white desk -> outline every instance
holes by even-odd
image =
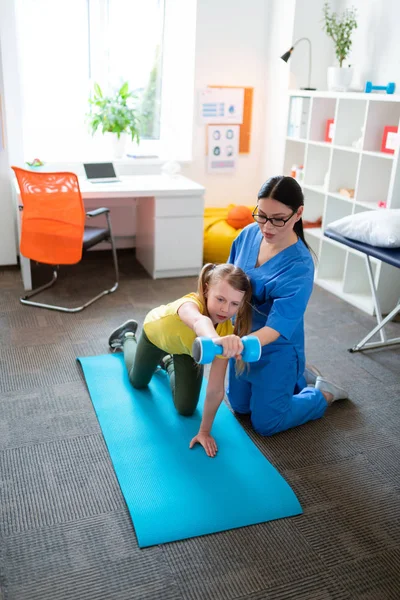
[[[113,203],[122,198],[132,200],[136,206],[136,257],[153,279],[160,278],[197,275],[202,267],[203,244],[204,187],[182,176],[153,175],[120,177],[121,182],[100,184],[94,184],[80,178],[79,182],[83,200],[96,200],[99,206],[106,206],[112,209]],[[22,276],[25,290],[32,289],[30,261],[20,254]],[[15,180],[15,190],[16,210],[21,203],[18,185]],[[20,219],[17,217],[18,237],[20,236]]]

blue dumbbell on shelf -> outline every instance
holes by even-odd
[[[365,87],[365,93],[369,93],[373,91],[386,91],[387,94],[393,94],[395,90],[395,83],[393,82],[389,82],[387,86],[374,86],[371,81],[367,81]]]
[[[223,352],[222,346],[214,343],[210,338],[202,337],[197,337],[194,341],[192,348],[192,355],[195,361],[200,364],[206,364],[212,362],[215,357]],[[255,336],[243,336],[242,341],[244,347],[241,357],[246,362],[255,362],[259,360],[261,356],[261,345],[259,339]]]

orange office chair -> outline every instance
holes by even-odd
[[[119,277],[117,257],[108,208],[101,208],[85,213],[77,176],[73,173],[67,172],[46,173],[28,171],[17,167],[13,167],[20,189],[22,204],[22,219],[20,245],[21,254],[32,260],[54,266],[53,277],[50,282],[27,293],[20,301],[24,304],[66,312],[79,312],[103,296],[117,290]],[[50,287],[56,282],[59,265],[76,264],[82,259],[82,252],[103,241],[107,241],[111,244],[116,280],[112,288],[103,291],[79,307],[71,308],[41,303],[29,300],[33,296]],[[85,226],[85,217],[93,218],[101,214],[106,214],[107,227],[103,228],[89,226]]]

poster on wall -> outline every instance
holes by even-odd
[[[209,124],[237,124],[239,125],[243,123],[244,88],[207,88],[200,92],[200,118],[202,123]]]
[[[208,173],[214,173],[233,172],[236,166],[239,148],[239,142],[240,130],[239,125],[208,125]]]

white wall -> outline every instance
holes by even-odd
[[[327,80],[326,76],[327,66],[335,66],[334,47],[333,43],[322,28],[323,22],[323,6],[326,0],[297,0],[295,3],[295,12],[293,32],[293,43],[300,38],[307,37],[311,40],[312,61],[311,87],[315,87],[320,90],[327,90]],[[292,76],[290,87],[296,89],[307,86],[308,74],[308,62],[309,50],[307,41],[301,41],[294,51],[288,63]],[[331,0],[330,5],[334,11],[336,4],[335,0]]]
[[[11,187],[11,175],[10,164],[18,164],[22,158],[19,154],[19,150],[23,145],[19,143],[22,139],[20,119],[14,117],[21,112],[18,102],[19,94],[16,90],[18,83],[16,58],[17,54],[15,30],[15,16],[12,2],[0,2],[0,92],[3,115],[3,127],[5,142],[5,150],[0,151],[0,265],[12,265],[17,263],[16,246],[16,228]]]
[[[265,86],[267,71],[265,58],[267,41],[270,34],[268,19],[268,10],[269,0],[198,0],[196,43],[195,107],[194,122],[193,149],[193,164],[183,166],[182,173],[200,183],[206,187],[206,205],[224,206],[230,203],[249,204],[253,203],[263,178],[262,157],[264,144]],[[240,154],[235,174],[207,174],[205,144],[206,127],[198,122],[198,92],[208,85],[254,86],[253,112],[250,155]]]
[[[358,19],[358,28],[354,31],[352,50],[348,61],[356,70],[356,74],[352,84],[364,89],[365,81],[370,80],[376,85],[385,85],[392,81],[396,83],[396,93],[400,93],[400,36],[399,32],[400,22],[400,2],[396,0],[338,0],[339,11],[352,6],[357,7]]]
[[[330,0],[331,9],[341,14],[346,8],[356,7],[358,27],[353,33],[351,52],[347,62],[356,70],[351,88],[364,91],[365,80],[372,80],[373,84],[383,85],[393,80],[398,87],[397,92],[400,93],[400,38],[399,34],[400,16],[400,3],[396,0]],[[322,29],[324,0],[297,0],[293,33],[293,40],[305,36],[310,38],[312,43],[313,74],[312,84],[319,89],[327,89],[326,76],[327,66],[337,66],[333,42]],[[294,77],[291,87],[304,87],[307,77],[308,47],[303,41],[295,50],[289,62]]]
[[[271,0],[269,12],[266,57],[266,66],[267,78],[265,84],[265,93],[266,99],[265,108],[264,143],[262,158],[261,178],[258,183],[260,188],[264,180],[272,176],[281,174],[282,170],[286,130],[287,106],[287,94],[290,73],[288,64],[281,60],[280,56],[292,46],[293,32],[296,0]]]

